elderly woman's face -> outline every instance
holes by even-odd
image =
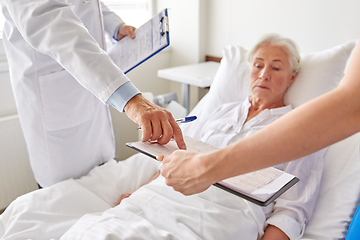
[[[278,104],[283,105],[283,97],[286,90],[291,84],[293,82],[296,75],[292,73],[292,71],[288,53],[282,47],[274,46],[268,44],[261,47],[254,53],[250,67],[250,86],[252,94],[252,97],[260,99],[268,102],[274,104]]]

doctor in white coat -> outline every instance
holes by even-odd
[[[30,158],[30,162],[37,182],[44,187],[69,178],[77,178],[85,174],[95,166],[103,163],[114,157],[115,147],[111,121],[108,107],[105,103],[110,104],[120,111],[125,111],[129,118],[140,125],[143,130],[143,140],[157,140],[161,143],[166,143],[174,136],[179,148],[186,148],[180,129],[170,113],[146,101],[137,89],[112,61],[105,51],[105,33],[118,38],[133,33],[133,28],[127,25],[98,0],[1,0],[4,15],[6,19],[3,39],[10,69],[10,77],[20,119]]]

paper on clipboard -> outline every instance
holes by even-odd
[[[253,172],[226,179],[218,183],[219,184],[235,191],[246,196],[251,196],[251,199],[246,199],[252,202],[256,201],[256,203],[262,206],[265,206],[277,198],[274,197],[278,192],[279,196],[289,188],[283,189],[287,182],[288,183],[295,184],[298,180],[297,178],[290,174],[272,167]]]
[[[180,149],[176,146],[176,142],[172,140],[168,144],[164,145],[161,145],[157,143],[149,142],[141,142],[143,141],[136,142],[126,143],[127,146],[145,154],[155,159],[156,159],[156,156],[161,155],[169,155],[173,152]],[[207,153],[209,152],[216,151],[218,148],[206,143],[187,136],[184,136],[184,140],[187,146],[187,150],[198,153]]]
[[[165,9],[140,27],[134,31],[136,38],[132,40],[128,35],[115,44],[108,49],[108,53],[114,62],[125,74],[127,73],[148,59],[159,52],[170,44],[169,38],[169,34],[168,17],[167,9]]]

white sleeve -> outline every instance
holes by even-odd
[[[17,0],[2,0],[12,18],[16,26],[25,40],[37,51],[50,56],[61,65],[83,86],[105,103],[113,92],[120,86],[129,80],[113,62],[108,55],[99,45],[93,37],[89,33],[80,18],[76,16],[73,10],[75,6],[69,3],[65,0],[33,0],[29,1]],[[114,18],[113,15],[106,13],[106,18]],[[99,17],[100,13],[90,17]],[[99,4],[96,2],[89,2],[92,4]],[[98,5],[95,7],[99,9]]]
[[[269,224],[277,227],[283,231],[291,239],[298,239],[304,232],[304,228],[311,217],[317,200],[324,164],[324,155],[327,149],[324,149],[317,152],[286,164],[283,170],[298,177],[301,180],[276,200],[273,212],[266,222],[266,226]]]
[[[120,24],[124,24],[124,22],[118,15],[111,11],[109,9],[106,5],[101,2],[101,6],[104,22],[104,26],[105,30],[111,37],[113,36],[116,29]]]

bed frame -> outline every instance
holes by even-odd
[[[206,55],[205,58],[206,63],[208,61],[219,62],[219,64],[222,58],[213,56]]]

